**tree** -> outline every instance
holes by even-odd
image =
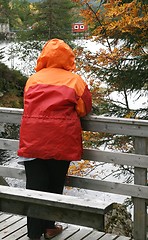
[[[31,6],[33,5],[29,3],[28,0],[7,0],[9,1],[0,0],[0,11],[1,9],[0,16],[0,23],[9,23],[11,33],[12,32],[14,32],[18,35],[16,36],[21,36],[21,40],[24,34],[29,28],[29,26],[33,24],[33,16],[34,12]],[[5,38],[5,34],[4,33],[2,37]]]
[[[136,92],[140,95],[140,90],[147,90],[148,88],[147,68],[148,64],[147,50],[148,34],[147,36],[148,24],[147,26],[148,18],[147,12],[148,10],[148,5],[143,1],[133,1],[111,0],[99,2],[93,6],[92,1],[84,0],[77,0],[73,1],[80,4],[82,8],[81,13],[85,21],[89,25],[90,33],[90,39],[92,36],[94,40],[100,43],[106,47],[99,50],[95,55],[89,52],[85,53],[84,58],[80,57],[80,63],[89,74],[94,77],[94,82],[92,90],[95,91],[96,79],[107,84],[106,94],[109,94],[113,91],[123,92],[126,103],[120,112],[118,106],[110,102],[108,105],[113,111],[109,113],[119,116],[138,117],[138,111],[134,111],[130,108],[128,100],[128,93]],[[148,117],[145,109],[142,110],[145,111],[143,118]],[[95,105],[97,105],[96,99],[94,99]]]
[[[0,24],[9,24],[9,9],[10,11],[8,1],[0,0]],[[6,37],[5,33],[0,31],[0,40],[6,39],[4,38]]]
[[[9,18],[10,9],[9,2],[10,1],[0,0],[0,19],[1,21],[6,20]]]
[[[46,40],[54,38],[60,38],[64,40],[70,40],[72,39],[71,26],[73,21],[73,17],[72,13],[74,6],[74,2],[73,4],[71,0],[44,0],[44,1],[37,3],[36,4],[38,11],[36,15],[35,21],[33,26],[32,27],[32,31],[31,33],[33,37],[34,35],[34,39],[39,40]]]
[[[16,31],[17,29],[18,33],[20,31],[26,31],[32,23],[33,21],[33,14],[32,10],[31,5],[28,1],[29,0],[11,0],[10,3],[11,12],[10,15],[10,22],[12,30]]]
[[[148,113],[147,108],[137,109],[131,109],[128,100],[128,93],[136,93],[139,99],[142,90],[146,97],[148,86],[148,70],[147,68],[148,64],[147,49],[148,37],[147,33],[148,27],[148,14],[147,16],[148,6],[146,1],[115,0],[99,1],[95,1],[83,0],[73,0],[81,6],[81,15],[86,23],[89,25],[90,34],[89,38],[97,43],[101,43],[102,48],[98,48],[98,53],[93,53],[85,50],[80,47],[77,52],[77,60],[79,60],[79,70],[85,72],[89,81],[92,93],[93,101],[93,112],[99,115],[135,118],[148,119]],[[132,137],[117,135],[93,133],[89,132],[84,132],[83,135],[84,146],[93,148],[106,147],[113,151],[128,152],[134,152],[134,146]],[[124,176],[127,182],[132,181],[134,169],[123,165],[124,166],[119,166],[118,171],[113,173],[116,177]],[[120,99],[116,102],[111,101],[109,97],[111,92],[118,91],[124,95],[125,102],[123,103]],[[101,87],[101,83],[105,83],[106,87]]]
[[[92,93],[93,101],[93,112],[99,115],[123,117],[148,119],[147,107],[140,109],[131,109],[128,98],[128,94],[134,92],[140,99],[141,89],[146,97],[148,86],[148,68],[147,46],[148,40],[148,24],[148,6],[146,1],[114,0],[101,1],[79,0],[74,0],[81,8],[81,15],[84,19],[85,23],[89,25],[89,38],[97,43],[101,43],[102,48],[98,48],[98,52],[94,53],[87,51],[81,47],[77,51],[77,62],[79,61],[79,70],[85,73],[89,82]],[[101,134],[97,136],[97,142],[96,139],[96,133],[84,132],[84,146],[98,148],[101,146],[107,146],[109,149],[124,152],[133,152],[134,150],[131,143],[133,140],[131,137]],[[127,181],[131,180],[133,169],[123,166],[119,168],[118,177],[120,177],[121,173],[127,176]],[[123,103],[119,98],[118,102],[111,101],[109,97],[112,92],[116,91],[123,94],[125,100]],[[101,83],[105,83],[105,87],[101,87]]]

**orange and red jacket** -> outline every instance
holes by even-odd
[[[37,61],[36,72],[27,81],[24,92],[24,111],[21,123],[20,132],[20,140],[18,154],[20,156],[28,158],[54,159],[59,160],[67,160],[72,161],[81,159],[82,151],[82,132],[80,118],[88,114],[91,110],[92,103],[91,100],[91,95],[86,83],[82,79],[80,76],[72,72],[75,68],[75,56],[72,50],[64,41],[57,39],[53,39],[46,43]]]

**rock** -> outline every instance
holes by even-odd
[[[123,235],[128,237],[132,237],[133,235],[133,226],[132,217],[130,213],[127,210],[126,206],[122,204],[115,204],[114,209],[110,211],[105,216],[105,232],[120,235],[118,236]]]

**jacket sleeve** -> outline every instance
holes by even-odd
[[[77,111],[79,117],[83,117],[87,115],[91,110],[92,106],[92,99],[91,95],[90,90],[89,90],[87,85],[79,75],[77,85],[78,92],[77,90],[78,94],[78,99],[76,107],[76,111]]]

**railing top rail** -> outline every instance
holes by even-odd
[[[148,137],[148,121],[146,120],[131,119],[125,118],[107,117],[91,115],[88,115],[88,116],[82,119],[82,124],[83,130],[90,131],[99,132],[103,132],[115,134],[119,134],[135,136],[142,137]],[[11,108],[0,107],[0,122],[3,123],[15,123],[19,124],[23,111],[23,109]]]
[[[148,126],[148,121],[146,120],[125,118],[109,117],[100,116],[94,115],[89,115],[83,119],[86,119],[84,120],[90,121],[88,120],[95,121],[111,122],[118,123],[133,124],[137,125],[138,124]],[[12,108],[0,107],[0,113],[5,113],[18,114],[22,115],[23,111],[23,109],[16,108]]]
[[[89,115],[83,119],[86,119],[84,120],[91,121],[89,120],[93,121],[97,121],[101,122],[100,121],[104,122],[108,123],[107,122],[119,124],[121,124],[119,123],[131,125],[133,124],[135,125],[148,126],[148,122],[147,120],[135,119],[127,118],[111,117],[98,116],[94,115]]]
[[[148,126],[148,121],[146,120],[125,118],[109,117],[100,116],[94,115],[89,115],[83,119],[88,121],[92,120],[90,121],[97,121],[101,122],[99,121],[106,122],[113,122],[119,124],[117,123],[127,124],[132,125],[130,124],[139,125]],[[0,107],[0,113],[6,113],[22,115],[23,111],[23,109],[16,108],[12,108]]]
[[[22,115],[23,111],[23,109],[16,108],[12,108],[0,107],[0,113],[12,113],[17,114],[15,113]]]

